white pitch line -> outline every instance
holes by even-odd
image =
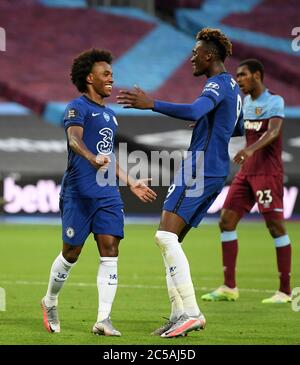
[[[49,282],[31,281],[8,281],[0,280],[0,285],[28,285],[43,286],[47,286]],[[152,285],[129,284],[118,284],[119,289],[120,288],[139,289],[166,289],[166,286]],[[274,293],[274,290],[265,289],[245,288],[239,288],[239,291],[245,292],[260,293]],[[92,283],[86,283],[82,282],[74,283],[69,282],[67,285],[69,286],[78,287],[96,287],[96,284]],[[195,290],[200,291],[198,290],[205,291],[214,290],[215,288],[216,287],[210,288],[212,287],[195,287]]]

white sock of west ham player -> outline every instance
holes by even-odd
[[[69,263],[63,256],[61,252],[53,263],[51,268],[48,286],[47,292],[45,298],[44,297],[45,305],[48,307],[56,306],[58,302],[58,296],[61,289],[64,283],[67,279],[71,268],[77,263]]]
[[[109,317],[116,292],[118,283],[117,270],[118,257],[100,257],[100,264],[97,277],[97,283],[99,300],[97,322],[101,321]]]
[[[166,276],[166,280],[168,291],[169,298],[171,305],[171,313],[169,318],[171,322],[176,322],[177,319],[184,313],[184,309],[182,300],[177,290],[171,277],[169,267],[163,255],[164,264],[165,262]]]
[[[155,236],[156,242],[160,247],[165,260],[169,268],[170,276],[173,281],[174,285],[182,300],[184,311],[188,316],[197,317],[201,313],[196,300],[195,293],[193,285],[191,278],[189,264],[187,259],[178,240],[178,236],[173,233],[165,231],[157,231]]]

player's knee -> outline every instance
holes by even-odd
[[[63,255],[66,261],[72,264],[76,262],[77,262],[78,258],[80,253],[74,252],[75,251],[66,253]]]
[[[286,234],[286,232],[284,226],[279,222],[270,221],[266,221],[266,225],[269,231],[271,236],[274,238],[280,237]]]
[[[219,227],[221,232],[226,231],[231,231],[235,230],[235,227],[230,220],[225,217],[221,217],[220,221],[219,222]]]
[[[105,244],[107,245],[102,245],[101,250],[101,256],[104,257],[117,257],[118,255],[118,245],[112,244]]]
[[[63,258],[68,262],[72,264],[76,262],[77,261],[80,254],[83,246],[82,245],[78,246],[74,246],[67,244],[64,243],[62,253]]]
[[[236,228],[237,222],[237,218],[235,217],[233,217],[233,215],[228,213],[228,211],[224,210],[226,211],[222,211],[219,223],[219,227],[221,231],[221,232],[226,231],[234,231]]]
[[[163,238],[162,231],[157,231],[155,234],[155,242],[158,247],[162,250],[163,248]]]
[[[71,264],[73,264],[78,260],[79,254],[71,253],[69,253],[65,256],[63,257]]]
[[[174,244],[175,243],[179,244],[177,235],[171,232],[164,231],[160,231],[158,230],[155,235],[155,242],[163,252],[165,251],[170,244]]]

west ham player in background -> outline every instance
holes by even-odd
[[[245,213],[249,212],[256,201],[260,212],[263,216],[267,227],[274,240],[276,251],[280,283],[279,290],[271,297],[263,300],[262,303],[286,303],[291,302],[290,273],[291,269],[291,244],[284,225],[283,210],[283,166],[281,158],[282,148],[282,126],[284,115],[284,102],[281,96],[273,95],[263,84],[264,70],[262,63],[254,58],[240,62],[237,72],[237,80],[242,91],[247,95],[244,100],[243,111],[244,115],[247,146],[239,151],[234,158],[235,163],[241,164],[241,168],[232,183],[222,210],[220,225],[222,244],[224,275],[224,284],[213,292],[203,295],[202,299],[212,301],[225,300],[234,301],[238,299],[239,295],[236,285],[235,273],[238,244],[236,228],[238,223]]]
[[[141,109],[148,109],[177,118],[195,122],[193,133],[189,150],[192,155],[192,176],[204,181],[203,193],[192,197],[194,186],[190,186],[184,182],[179,185],[174,183],[170,186],[168,194],[164,203],[160,224],[155,236],[156,242],[161,249],[166,269],[166,275],[168,292],[172,308],[169,321],[152,333],[164,337],[174,337],[184,335],[190,331],[205,328],[205,319],[198,306],[190,273],[189,264],[180,243],[191,227],[197,227],[203,217],[222,189],[229,171],[228,143],[235,130],[244,129],[241,117],[241,98],[239,94],[239,87],[231,75],[227,73],[223,63],[226,57],[231,54],[232,46],[227,37],[218,29],[205,28],[197,34],[196,41],[191,60],[194,76],[205,75],[208,79],[200,96],[191,104],[176,104],[153,100],[140,89],[136,88],[132,91],[125,90],[120,92],[118,102],[126,106]],[[204,152],[204,172],[197,171],[195,161],[200,151]],[[184,165],[173,181],[179,181],[178,176],[186,173]]]
[[[98,316],[92,330],[97,335],[118,336],[122,334],[112,326],[110,314],[117,287],[117,277],[118,245],[123,236],[124,219],[123,214],[123,205],[116,181],[116,175],[128,185],[133,193],[143,202],[150,202],[156,198],[156,194],[148,188],[143,180],[135,180],[125,174],[118,165],[111,167],[113,163],[114,141],[118,123],[114,112],[104,105],[104,99],[110,96],[112,90],[113,80],[111,63],[112,57],[111,53],[105,50],[93,49],[81,54],[74,59],[71,72],[72,82],[83,95],[71,101],[67,106],[64,118],[64,127],[66,131],[68,144],[68,166],[63,178],[60,199],[60,206],[62,221],[62,234],[63,246],[62,251],[55,260],[51,269],[47,293],[41,302],[44,316],[44,322],[46,329],[50,332],[60,332],[60,324],[57,311],[58,295],[71,270],[78,258],[87,237],[92,231],[101,256],[97,279],[99,299]],[[105,180],[100,178],[100,174],[107,174],[108,164],[114,174],[109,186],[104,184]]]

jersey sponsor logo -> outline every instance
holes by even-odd
[[[103,111],[103,116],[106,121],[109,122],[110,120],[110,115],[108,113],[104,112]]]
[[[100,130],[99,133],[102,137],[102,140],[98,142],[96,147],[98,152],[103,155],[108,155],[112,152],[113,148],[113,131],[109,128],[104,128]]]
[[[209,83],[205,85],[205,88],[219,89],[219,85],[217,83],[213,82],[209,82]]]
[[[76,109],[72,108],[68,110],[68,117],[66,118],[74,118],[77,116],[77,112]]]
[[[92,116],[94,117],[100,115],[100,113],[94,113],[93,111]]]
[[[113,116],[113,120],[116,125],[118,126],[118,124],[117,120],[115,116]]]
[[[248,130],[252,130],[259,131],[261,128],[263,123],[258,121],[252,122],[248,120],[247,119],[244,123],[244,128]]]
[[[262,112],[262,108],[260,107],[256,107],[255,109],[255,113],[256,115],[260,115]]]
[[[66,236],[69,238],[73,238],[75,234],[75,230],[71,227],[67,227],[65,233],[66,231]]]

